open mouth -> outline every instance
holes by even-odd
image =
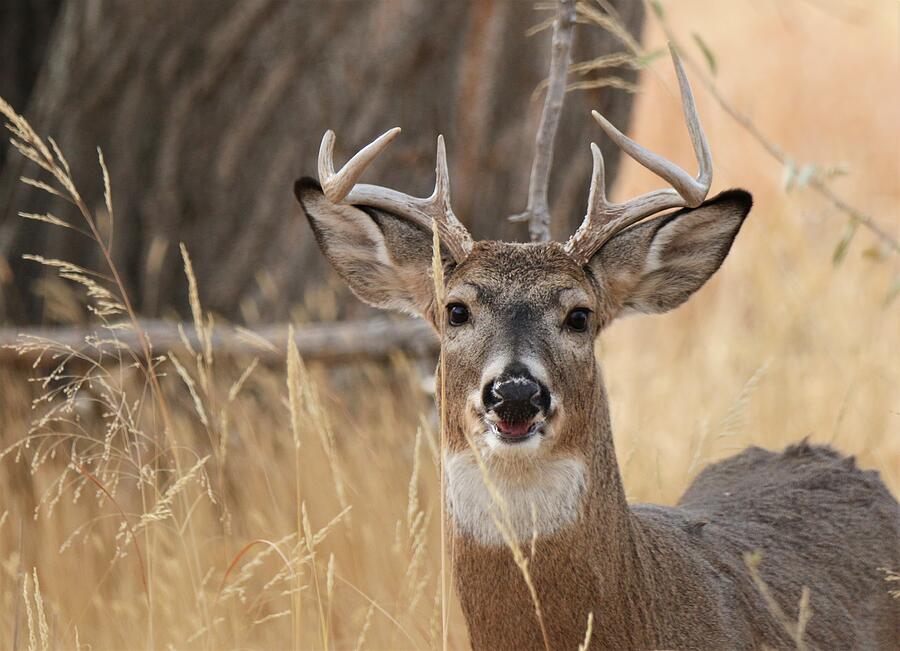
[[[505,443],[516,444],[524,442],[543,433],[544,426],[544,422],[532,420],[521,422],[511,422],[499,420],[501,421],[489,421],[489,425],[494,434]]]

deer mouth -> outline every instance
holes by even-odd
[[[516,444],[524,442],[543,433],[544,425],[544,421],[540,420],[530,419],[530,420],[518,422],[501,420],[493,421],[489,421],[489,425],[493,433],[501,440],[506,443],[512,444]]]

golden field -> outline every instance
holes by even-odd
[[[433,409],[412,363],[398,358],[387,368],[365,363],[344,369],[306,368],[295,358],[276,365],[215,357],[196,351],[160,361],[161,394],[134,367],[73,365],[46,386],[30,381],[39,370],[0,368],[0,549],[0,647],[37,648],[431,648],[440,646],[440,513]],[[694,80],[695,94],[716,162],[714,191],[737,186],[752,190],[756,204],[723,269],[687,305],[665,316],[632,318],[614,324],[597,343],[610,395],[617,450],[628,493],[632,500],[673,503],[702,466],[751,444],[778,449],[805,436],[855,455],[863,467],[876,468],[896,495],[900,491],[900,299],[886,302],[900,271],[897,254],[882,250],[870,232],[859,228],[841,264],[832,262],[848,218],[808,188],[785,189],[784,170]],[[716,56],[718,90],[798,164],[845,165],[848,173],[829,182],[836,193],[878,221],[894,238],[900,236],[900,25],[896,1],[682,2],[666,4],[671,27],[686,45],[696,31]],[[661,56],[642,77],[631,136],[654,150],[693,170],[671,65]],[[656,186],[657,179],[628,162],[612,194],[619,199]],[[455,608],[449,622],[451,648],[466,647],[465,624]],[[650,50],[665,42],[658,24],[648,12],[645,46]],[[86,378],[75,392],[32,405],[32,399]],[[54,407],[53,419],[31,425]]]

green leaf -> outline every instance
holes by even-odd
[[[708,46],[698,34],[695,31],[692,36],[699,49],[700,49],[705,59],[712,75],[715,76],[717,73],[717,63],[714,54]]]
[[[866,248],[862,253],[863,257],[874,262],[883,262],[886,258],[886,253],[883,247],[878,245],[873,245]]]
[[[829,179],[847,175],[850,172],[848,163],[838,163],[826,167],[822,174],[825,178]]]
[[[647,52],[640,56],[634,58],[633,63],[638,69],[645,69],[655,60],[665,54],[665,51],[662,47],[648,52]]]
[[[650,5],[654,12],[660,20],[665,20],[665,12],[661,3],[659,0],[650,0]]]
[[[813,176],[818,173],[818,165],[810,163],[804,165],[799,169],[795,180],[796,186],[801,188],[805,186]]]
[[[786,192],[791,192],[794,186],[795,180],[797,173],[797,166],[792,160],[788,159],[785,162],[782,177],[782,183]]]
[[[900,295],[900,273],[895,278],[889,291],[886,297],[884,302],[884,306],[886,307],[890,306],[893,301]]]
[[[849,246],[858,228],[858,222],[855,220],[850,220],[845,227],[842,237],[835,249],[832,258],[834,266],[839,266],[843,261],[846,256]]]

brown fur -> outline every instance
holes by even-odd
[[[684,302],[721,265],[751,205],[748,194],[731,190],[702,205],[636,226],[614,237],[582,268],[557,244],[533,245],[479,242],[464,262],[446,269],[446,303],[466,304],[471,320],[461,327],[446,327],[442,353],[447,385],[437,391],[447,399],[448,455],[471,455],[465,434],[474,437],[495,480],[523,490],[547,480],[547,469],[558,460],[574,460],[586,468],[575,519],[537,537],[529,565],[552,649],[576,649],[583,639],[589,612],[594,614],[593,648],[747,649],[794,646],[786,630],[768,609],[744,564],[745,552],[762,551],[761,573],[782,610],[795,620],[802,588],[809,587],[813,614],[804,640],[814,648],[897,649],[900,614],[880,568],[900,568],[900,507],[875,473],[861,470],[829,448],[803,443],[778,453],[752,448],[703,470],[675,508],[627,504],[615,456],[606,395],[593,344],[599,331],[622,312],[663,312]],[[446,306],[436,304],[428,278],[432,236],[391,215],[369,209],[329,207],[314,182],[301,182],[296,190],[325,253],[359,296],[375,305],[418,311],[438,328]],[[523,577],[508,548],[480,539],[465,527],[472,503],[448,498],[454,576],[473,646],[479,649],[542,649],[542,636]],[[507,362],[523,360],[541,371],[555,398],[537,448],[525,454],[488,444],[480,393],[488,375]],[[574,306],[591,309],[590,327],[584,334],[565,329],[565,316]]]
[[[793,642],[765,604],[744,564],[743,553],[762,550],[761,574],[784,612],[795,622],[803,586],[810,588],[813,616],[804,639],[812,649],[897,649],[900,604],[890,597],[882,568],[900,566],[898,505],[874,472],[859,470],[830,448],[803,444],[776,453],[754,448],[705,469],[674,508],[626,504],[615,457],[605,405],[594,437],[589,437],[590,496],[581,522],[561,533],[540,540],[530,564],[553,649],[574,649],[582,641],[589,611],[594,615],[593,649],[724,649],[793,648]],[[452,544],[455,575],[474,649],[536,649],[544,646],[523,578],[507,549],[486,549],[456,534]]]

